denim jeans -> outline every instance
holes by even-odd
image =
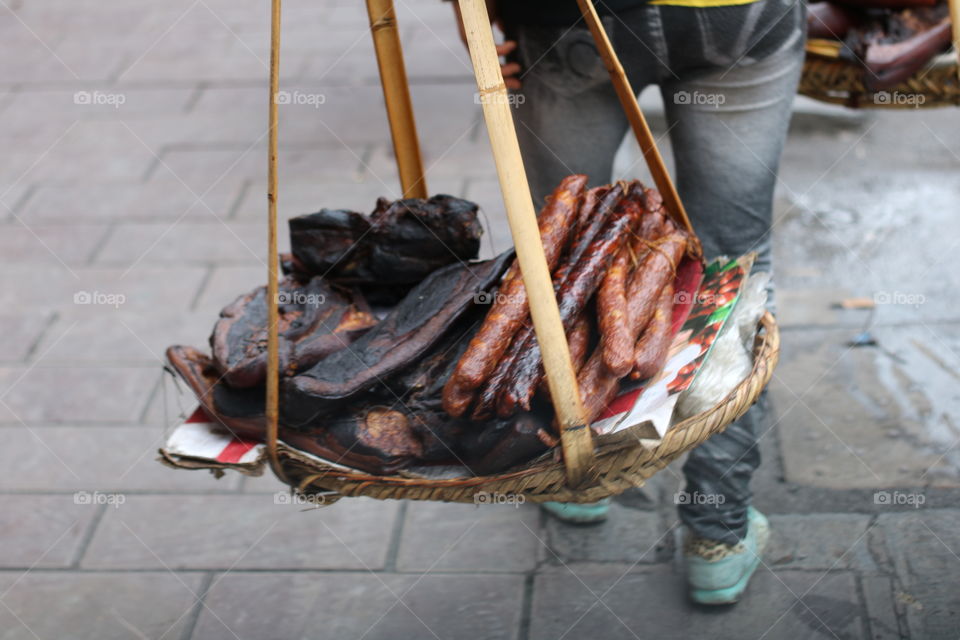
[[[755,3],[725,7],[696,8],[649,5],[604,18],[606,29],[636,92],[654,83],[661,89],[675,162],[677,188],[708,258],[721,255],[738,256],[751,251],[758,251],[757,270],[772,271],[770,237],[773,193],[803,59],[804,6],[796,0],[761,0]],[[592,185],[610,182],[615,153],[629,125],[587,29],[581,24],[572,28],[515,26],[510,31],[517,39],[523,86],[518,92],[515,120],[533,196],[538,206],[566,174],[587,173]],[[679,505],[680,517],[697,535],[733,544],[745,535],[750,476],[760,463],[757,441],[765,418],[762,401],[736,422],[691,452],[683,468],[689,493],[710,496],[704,503]]]

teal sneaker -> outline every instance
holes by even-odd
[[[684,553],[690,598],[697,603],[707,605],[735,604],[742,595],[749,581],[759,564],[769,537],[769,524],[767,518],[753,507],[748,507],[748,528],[745,538],[734,546],[689,534],[684,545]]]
[[[582,525],[600,523],[607,519],[611,499],[607,498],[593,503],[579,503],[547,502],[541,503],[541,508],[551,515],[566,523]]]

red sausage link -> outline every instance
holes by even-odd
[[[676,268],[683,256],[687,242],[687,234],[677,231],[661,238],[650,245],[650,249],[634,274],[628,287],[627,295],[631,310],[632,323],[636,331],[635,335],[639,335],[647,325],[654,311],[659,294],[674,277]]]
[[[598,346],[578,375],[578,386],[588,423],[593,422],[606,408],[615,397],[619,388],[620,377],[609,372],[603,362],[602,347]]]
[[[672,337],[670,333],[674,300],[674,287],[672,283],[668,283],[663,289],[660,295],[653,315],[643,335],[636,344],[634,370],[631,376],[635,379],[646,379],[658,373],[662,367],[667,357]]]
[[[466,351],[458,362],[457,367],[444,389],[443,408],[454,417],[462,416],[469,404],[464,402],[466,391],[479,387],[493,372],[499,360],[508,347],[513,336],[527,317],[529,312],[527,294],[516,260],[505,277],[481,328],[471,341]],[[588,177],[581,175],[572,175],[564,179],[554,192],[539,216],[539,227],[548,266],[552,270],[556,265],[571,233]]]
[[[630,256],[629,247],[625,245],[621,249],[603,279],[597,295],[597,315],[600,329],[603,361],[610,372],[618,376],[624,376],[633,368],[633,351],[632,346],[636,340],[632,333],[626,294],[626,289]]]
[[[626,231],[636,220],[637,207],[628,201],[626,206],[618,206],[605,227],[588,249],[563,283],[558,294],[560,313],[565,329],[569,330],[598,287],[601,279],[627,238]],[[500,417],[508,417],[521,408],[528,410],[533,396],[543,377],[541,347],[534,338],[529,347],[521,352],[512,369],[510,385],[500,394],[497,405],[497,412]]]

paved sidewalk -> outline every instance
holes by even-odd
[[[674,496],[680,487],[679,466],[668,468],[647,487],[620,496],[604,526],[570,529],[546,518],[532,505],[498,507],[349,500],[315,512],[277,503],[278,481],[169,470],[153,459],[174,420],[172,390],[161,382],[161,354],[170,343],[204,346],[220,307],[265,280],[266,68],[270,3],[227,0],[8,0],[0,4],[0,33],[8,52],[0,65],[0,419],[0,639],[41,638],[730,638],[956,638],[960,627],[960,302],[957,270],[960,137],[955,110],[860,114],[803,106],[795,117],[778,189],[776,243],[783,356],[771,390],[777,417],[760,442],[766,460],[755,481],[756,505],[772,517],[773,542],[741,605],[718,610],[694,609],[684,597]],[[397,183],[363,3],[353,0],[319,3],[286,1],[282,84],[291,101],[281,107],[280,210],[283,219],[326,206],[371,210],[377,195],[397,196]],[[478,200],[490,221],[483,251],[503,250],[510,242],[467,57],[454,32],[450,7],[435,0],[396,0],[432,190]],[[875,313],[835,309],[831,304],[855,295],[880,301]],[[852,349],[848,342],[870,323],[877,346]]]

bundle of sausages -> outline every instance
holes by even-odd
[[[685,253],[693,250],[695,242],[666,215],[659,194],[637,182],[620,183],[588,189],[585,175],[570,175],[560,183],[539,215],[540,232],[588,421],[596,418],[615,396],[622,378],[644,379],[660,370],[668,352],[674,295],[673,283],[676,270]],[[506,418],[530,409],[537,395],[547,396],[541,351],[530,320],[528,298],[516,260],[504,277],[482,325],[460,358],[443,391],[443,409],[452,416],[484,421],[493,417]]]

